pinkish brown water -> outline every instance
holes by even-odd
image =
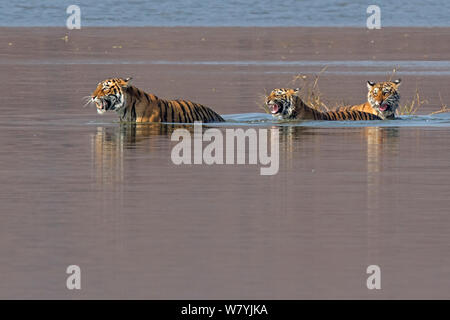
[[[211,66],[63,64],[5,63],[0,65],[2,75],[0,133],[0,298],[64,298],[233,299],[388,298],[450,298],[450,230],[449,199],[450,119],[448,115],[406,117],[402,120],[370,123],[318,123],[278,124],[259,112],[257,102],[260,93],[290,79],[291,75],[277,74],[268,78],[262,67]],[[210,105],[230,121],[218,127],[222,132],[227,128],[273,128],[279,131],[280,165],[278,175],[260,176],[258,165],[173,165],[170,156],[174,143],[169,139],[174,125],[120,126],[114,113],[99,117],[93,107],[82,108],[82,97],[90,94],[98,81],[112,75],[135,76],[135,85],[164,97],[182,97]],[[69,291],[66,287],[66,267],[73,264],[81,266],[82,290]],[[382,290],[368,290],[366,268],[374,264],[381,267]],[[349,74],[323,76],[342,89],[349,84]],[[338,97],[336,86],[324,86],[332,99]]]

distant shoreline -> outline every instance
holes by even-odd
[[[130,27],[83,27],[79,30],[69,30],[63,27],[0,27],[0,57],[15,59],[36,56],[41,56],[67,58],[71,52],[77,58],[92,57],[92,51],[109,52],[109,58],[145,59],[165,60],[176,51],[183,50],[183,60],[201,61],[206,60],[280,60],[284,61],[303,60],[450,60],[450,27],[440,28],[407,28],[401,27],[383,28],[379,30],[369,30],[365,28],[303,27]],[[33,55],[28,51],[33,48]],[[46,51],[51,48],[51,52]]]

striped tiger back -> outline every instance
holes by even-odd
[[[369,104],[371,103],[366,102],[366,103],[358,105],[350,106],[343,106],[337,107],[335,111],[339,112],[340,111],[357,111],[374,114],[377,114],[377,111]]]
[[[196,103],[186,100],[160,100],[161,112],[161,122],[171,122],[192,123],[196,121],[209,122],[220,122],[224,121],[222,117],[211,109],[200,104]]]
[[[192,123],[196,121],[205,122],[223,122],[224,120],[221,116],[209,108],[200,104],[185,100],[180,99],[176,100],[169,100],[161,99],[154,95],[146,93],[135,87],[129,86],[126,91],[129,101],[120,120],[135,122],[156,122],[179,123]]]
[[[130,78],[126,79],[117,78],[105,80],[99,83],[92,96],[92,100],[97,106],[97,112],[102,113],[112,109],[118,113],[121,121],[142,123],[149,122],[192,123],[196,121],[205,122],[221,122],[225,121],[220,115],[209,108],[200,104],[185,100],[169,100],[161,99],[154,95],[145,92],[135,87],[128,84]]]
[[[376,115],[364,112],[351,110],[344,110],[342,111],[333,111],[323,112],[322,115],[323,115],[323,119],[321,120],[329,120],[342,121],[347,120],[358,121],[377,120],[381,120],[381,118]]]
[[[286,89],[274,89],[266,99],[266,104],[273,116],[283,119],[321,120],[334,121],[343,121],[350,120],[354,121],[377,120],[381,120],[381,118],[376,115],[354,110],[331,111],[323,112],[314,109],[308,106],[297,94],[299,89]]]
[[[362,104],[349,106],[343,106],[339,107],[334,111],[343,111],[348,110],[359,111],[374,114],[378,116],[382,119],[395,119],[396,110],[398,109],[400,100],[399,87],[401,83],[401,78],[393,81],[377,82],[377,83],[370,81],[367,82],[368,93],[366,102]]]

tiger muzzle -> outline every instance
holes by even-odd
[[[390,107],[387,103],[382,103],[382,104],[378,106],[378,109],[383,112],[388,110]]]
[[[272,101],[267,104],[269,109],[271,113],[271,114],[275,115],[281,113],[283,109],[283,107],[281,103]]]
[[[111,101],[110,101],[106,99],[97,98],[94,100],[97,108],[98,113],[103,113],[111,109],[111,105],[112,105]]]

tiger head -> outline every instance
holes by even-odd
[[[399,105],[400,95],[398,91],[398,88],[401,82],[401,79],[392,81],[382,82],[377,83],[370,81],[367,82],[368,92],[368,101],[373,109],[375,109],[380,117],[383,119],[387,119],[394,118],[396,110]]]
[[[293,115],[295,108],[295,96],[296,98],[299,91],[299,89],[281,88],[273,89],[270,94],[266,98],[266,104],[269,110],[272,115],[281,119],[285,119],[289,118]]]
[[[117,111],[125,105],[125,99],[124,90],[128,85],[129,81],[133,78],[111,78],[100,82],[97,86],[91,97],[91,101],[95,102],[97,109],[98,114],[102,114],[109,110]]]

